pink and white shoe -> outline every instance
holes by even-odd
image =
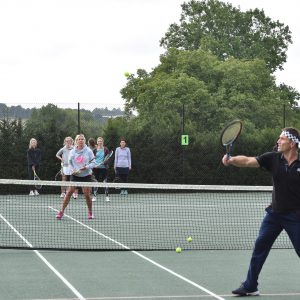
[[[88,212],[88,219],[94,219],[93,213],[92,212]]]
[[[60,218],[61,220],[64,214],[64,212],[60,211],[56,216],[56,218],[60,220]]]

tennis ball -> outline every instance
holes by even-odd
[[[191,236],[190,235],[187,239],[187,243],[188,241],[189,243],[193,241],[191,240],[193,240]]]
[[[182,249],[179,247],[176,248],[176,253],[181,253]]]
[[[130,73],[128,72],[126,72],[124,73],[125,77],[129,77],[130,75]]]

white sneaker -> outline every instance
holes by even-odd
[[[124,190],[123,194],[126,195],[128,195],[128,191],[126,190]]]
[[[92,202],[95,202],[97,200],[95,196],[92,197]]]
[[[106,196],[105,199],[106,202],[109,202],[110,200],[108,196]]]
[[[78,194],[77,193],[73,193],[73,198],[76,199],[78,198]]]
[[[30,191],[29,195],[32,196],[34,196],[35,195],[33,191]]]
[[[35,196],[39,195],[38,191],[36,189],[34,192],[34,195],[37,195]]]
[[[63,192],[62,194],[61,192],[60,198],[64,198],[66,194]]]

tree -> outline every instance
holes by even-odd
[[[33,109],[31,117],[26,123],[24,133],[28,140],[33,137],[37,139],[39,148],[41,149],[42,154],[41,173],[41,177],[49,179],[54,178],[54,174],[57,172],[58,166],[58,160],[54,157],[58,150],[62,147],[64,138],[67,136],[75,136],[77,132],[77,127],[76,118],[74,112],[58,108],[54,104],[49,104],[39,109]]]
[[[26,167],[26,149],[27,145],[24,137],[23,126],[21,119],[10,119],[6,117],[0,120],[0,145],[1,143],[0,152],[0,167],[2,171],[2,178],[18,178],[26,176],[27,172]]]
[[[201,49],[209,51],[223,61],[231,57],[239,59],[263,59],[272,73],[277,69],[283,69],[283,64],[286,62],[288,45],[292,43],[291,32],[288,27],[278,21],[273,21],[265,15],[263,10],[256,9],[243,12],[239,9],[234,7],[230,4],[215,0],[206,0],[200,1],[192,0],[189,2],[182,4],[182,12],[180,20],[180,24],[172,23],[164,37],[160,40],[160,45],[168,49],[173,47],[179,49],[192,50]]]
[[[240,118],[247,121],[250,129],[281,126],[278,122],[278,118],[282,118],[282,110],[284,101],[290,101],[291,94],[276,87],[274,78],[270,73],[263,60],[242,61],[238,59],[231,58],[225,61],[220,61],[213,55],[202,50],[186,51],[172,48],[160,57],[161,63],[150,74],[138,73],[137,77],[133,76],[129,79],[126,87],[120,91],[126,102],[125,106],[127,111],[138,111],[138,117],[135,126],[142,127],[147,124],[152,127],[159,121],[160,126],[159,131],[172,127],[180,128],[182,105],[186,105],[188,117],[186,125],[197,130],[219,131],[225,123],[235,118]]]
[[[115,117],[117,118],[112,118],[108,119],[107,125],[105,127],[103,131],[103,135],[105,142],[106,146],[110,149],[114,149],[118,147],[120,142],[120,138],[123,137],[127,140],[127,136],[128,132],[127,131],[128,123],[124,117]]]
[[[132,74],[128,80],[127,85],[120,91],[126,102],[126,113],[137,112],[137,116],[122,124],[122,130],[126,130],[132,150],[134,166],[131,177],[137,178],[139,182],[220,184],[224,183],[247,184],[269,183],[266,174],[258,174],[253,171],[246,172],[242,170],[232,174],[221,168],[219,159],[224,151],[220,144],[219,138],[220,132],[225,123],[236,118],[243,119],[245,128],[236,148],[237,153],[255,155],[272,149],[279,131],[282,127],[283,104],[286,102],[292,126],[299,127],[299,113],[296,103],[292,102],[292,98],[296,96],[295,91],[290,89],[276,86],[274,78],[264,61],[259,59],[249,60],[241,60],[232,58],[222,61],[212,54],[202,50],[180,50],[172,48],[160,57],[160,63],[150,74],[143,70],[139,70],[136,76]],[[183,148],[180,144],[180,137],[182,133],[189,134],[190,142],[189,147]],[[184,121],[185,132],[182,131]]]

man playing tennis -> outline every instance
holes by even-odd
[[[266,170],[272,174],[273,184],[272,202],[270,206],[266,208],[266,214],[262,222],[260,229],[254,248],[248,271],[247,277],[240,287],[232,291],[233,294],[241,296],[252,296],[259,295],[258,286],[258,278],[263,265],[275,240],[284,229],[287,233],[297,254],[300,258],[300,161],[298,153],[298,147],[300,144],[299,132],[295,129],[290,127],[284,128],[277,141],[278,148],[278,152],[268,152],[256,157],[239,156],[229,157],[225,155],[222,160],[223,163],[226,167],[232,165],[238,167],[260,167]]]

